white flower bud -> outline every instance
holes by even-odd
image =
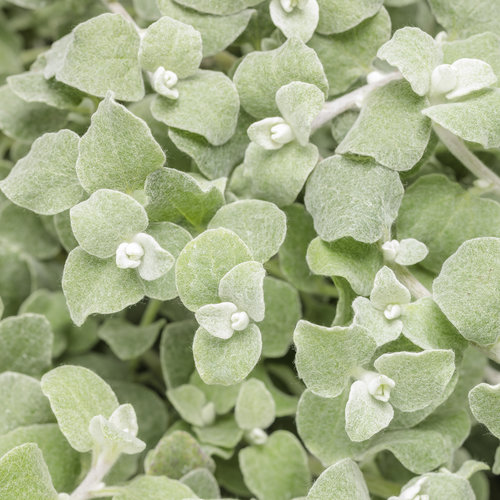
[[[451,65],[447,64],[443,64],[436,67],[433,71],[431,77],[431,94],[436,95],[445,94],[453,90],[457,86],[458,80],[458,70]]]
[[[389,402],[391,389],[395,387],[395,383],[393,380],[386,376],[376,372],[365,370],[362,368],[357,368],[353,374],[357,379],[365,383],[369,393],[376,399],[380,401]]]
[[[271,136],[271,140],[279,144],[286,144],[294,140],[294,134],[291,128],[287,123],[283,122],[275,125],[270,129]]]
[[[243,311],[239,311],[234,313],[233,313],[231,317],[231,328],[236,331],[241,331],[247,328],[249,324],[249,317],[247,313]]]
[[[389,320],[393,320],[399,318],[401,315],[401,306],[398,304],[388,304],[384,311],[384,316]]]
[[[247,431],[245,434],[247,441],[253,445],[262,445],[266,443],[268,438],[268,437],[267,433],[263,430],[259,428],[255,428],[250,431]]]
[[[144,255],[144,249],[139,243],[135,242],[128,243],[124,242],[117,247],[116,254],[116,263],[117,267],[124,269],[135,268],[139,267],[141,263],[141,260]]]
[[[179,91],[174,88],[178,81],[177,75],[173,72],[165,69],[164,67],[160,66],[153,74],[151,78],[151,84],[155,91],[161,95],[168,98],[173,99],[178,99],[179,95]]]
[[[285,12],[290,13],[296,8],[302,9],[306,6],[309,1],[310,0],[280,0],[281,6]]]
[[[382,250],[385,261],[394,262],[399,250],[400,244],[397,240],[390,240],[392,241],[386,241],[382,246]]]

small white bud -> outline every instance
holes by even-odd
[[[231,328],[236,331],[241,331],[247,328],[249,324],[249,317],[247,313],[243,311],[239,311],[232,314],[231,319]]]
[[[420,492],[423,484],[427,478],[423,477],[411,486],[407,488],[397,497],[390,497],[389,500],[429,500],[429,495],[425,494],[421,495]]]
[[[382,72],[377,70],[373,71],[372,71],[367,75],[366,79],[368,84],[375,84],[383,80],[387,77],[387,73]]]
[[[281,6],[285,12],[290,13],[296,8],[298,8],[302,10],[306,6],[309,1],[310,0],[280,0]]]
[[[399,241],[395,240],[390,240],[392,241],[386,241],[382,246],[382,250],[384,259],[390,262],[394,262],[399,250],[400,246],[400,245]]]
[[[140,244],[136,242],[129,243],[125,242],[119,245],[116,251],[116,263],[117,267],[124,269],[135,268],[139,267],[141,263],[141,260],[144,255],[144,250]]]
[[[283,122],[275,125],[270,129],[271,136],[271,140],[279,144],[286,144],[294,140],[294,134],[291,128],[287,123]]]
[[[448,37],[448,35],[445,31],[441,31],[436,35],[435,40],[438,44],[441,44],[447,41]]]
[[[384,316],[389,320],[393,320],[399,318],[401,315],[401,306],[398,304],[388,304],[384,311]]]
[[[473,183],[474,186],[480,189],[488,189],[492,187],[494,187],[493,186],[492,182],[486,179],[476,179]]]
[[[458,70],[451,65],[447,64],[443,64],[436,67],[433,71],[431,77],[431,94],[438,95],[447,93],[453,90],[457,86],[458,80]]]
[[[267,433],[263,430],[259,428],[255,428],[250,431],[246,432],[245,436],[248,442],[254,445],[262,445],[266,443],[268,438],[268,437]]]
[[[395,382],[390,378],[377,372],[366,370],[362,368],[357,368],[353,373],[354,376],[365,384],[370,394],[376,399],[380,401],[389,402],[391,389],[395,387]]]
[[[179,91],[174,88],[178,81],[177,75],[173,72],[165,69],[164,67],[160,66],[153,74],[151,78],[151,84],[155,91],[165,97],[172,99],[178,99],[179,95]]]

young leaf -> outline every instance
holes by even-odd
[[[275,418],[275,402],[270,393],[262,382],[256,379],[252,378],[242,384],[239,393],[235,409],[235,418],[239,427],[246,430],[261,429],[266,429],[272,424]]]
[[[147,124],[113,99],[112,94],[107,92],[105,99],[100,103],[96,112],[92,115],[91,124],[84,136],[80,139],[78,160],[76,167],[78,177],[83,187],[90,193],[103,188],[118,190],[130,194],[135,190],[143,189],[146,178],[149,174],[161,168],[165,161],[165,155],[159,145],[155,140]]]
[[[215,411],[213,405],[207,402],[205,395],[202,391],[193,385],[186,384],[167,391],[167,397],[179,414],[183,420],[193,425],[201,427],[212,424],[215,417]]]
[[[261,2],[261,0],[180,0],[175,2],[201,12],[220,15],[227,15],[239,12],[248,7],[254,6]]]
[[[130,483],[120,488],[120,492],[112,497],[116,500],[155,500],[159,498],[167,498],[170,500],[187,500],[196,498],[195,494],[189,487],[178,481],[162,476],[138,476]]]
[[[398,175],[372,161],[360,161],[336,155],[322,161],[316,168],[307,183],[304,201],[306,208],[313,217],[315,228],[321,238],[328,242],[347,236],[365,243],[374,243],[382,237],[387,228],[391,226],[397,214],[404,190]]]
[[[489,385],[485,383],[481,383],[472,389],[469,393],[469,402],[471,410],[476,419],[487,427],[490,432],[498,438],[500,438],[500,423],[498,418],[498,414],[500,405],[500,385]]]
[[[65,436],[73,448],[82,453],[91,450],[93,445],[93,440],[89,432],[89,425],[92,418],[98,415],[108,418],[118,407],[118,401],[114,393],[107,383],[90,370],[82,367],[66,365],[54,369],[43,376],[41,383],[42,391],[49,399],[51,407],[57,419],[61,431]]]
[[[144,97],[144,85],[138,58],[139,44],[139,36],[132,25],[120,15],[107,13],[93,18],[76,26],[66,49],[63,63],[56,73],[56,79],[80,90],[99,97],[104,97],[108,91],[112,91],[118,100],[131,101],[138,101]]]
[[[284,9],[280,0],[271,0],[270,5],[270,12],[273,22],[283,33],[288,38],[297,38],[305,42],[309,40],[317,27],[319,19],[319,8],[317,0],[307,0],[300,6],[294,8],[290,11]]]
[[[209,470],[202,468],[198,468],[189,472],[181,478],[181,482],[190,488],[201,498],[220,498],[220,490],[217,481],[213,475]]]
[[[62,130],[57,133],[43,135],[34,142],[28,155],[18,161],[7,177],[0,182],[0,187],[2,191],[11,201],[20,206],[40,214],[51,215],[61,212],[70,208],[82,199],[84,192],[79,182],[75,169],[78,153],[79,136],[70,130]]]

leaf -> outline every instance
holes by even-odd
[[[213,336],[222,339],[230,339],[234,333],[233,323],[232,319],[233,315],[237,313],[238,309],[234,303],[230,302],[224,302],[216,304],[208,304],[201,307],[196,311],[195,316],[200,326]]]
[[[185,422],[201,427],[212,424],[215,417],[215,411],[213,406],[208,403],[204,393],[200,389],[193,385],[186,384],[167,391],[167,395],[168,399]]]
[[[349,396],[345,410],[346,427],[346,431],[351,440],[356,442],[365,441],[388,426],[393,418],[394,412],[393,408],[389,402],[380,401],[376,399],[369,393],[367,385],[363,381],[357,380],[351,386]]]
[[[138,476],[130,483],[120,488],[120,493],[114,495],[112,499],[119,500],[155,500],[159,498],[167,498],[170,500],[185,500],[197,498],[189,487],[178,481],[166,477],[158,476]]]
[[[262,0],[179,0],[177,3],[201,12],[222,15],[227,15],[242,11],[244,9],[258,4]]]
[[[360,78],[366,76],[372,69],[372,62],[376,56],[378,48],[391,37],[391,19],[385,8],[381,8],[373,17],[369,17],[347,31],[327,36],[316,33],[307,44],[314,49],[322,64],[329,83],[329,95],[333,96],[346,91]],[[337,2],[331,6],[336,9]],[[352,0],[349,5],[353,4]]]
[[[223,276],[235,266],[240,263],[252,260],[250,252],[247,247],[239,237],[232,231],[222,228],[205,231],[187,244],[177,259],[176,270],[176,281],[180,299],[189,310],[195,311],[202,306],[219,302],[219,283]]]
[[[62,282],[62,286],[70,313],[72,319],[77,326],[81,326],[89,315],[97,313],[102,314],[110,314],[121,310],[140,301],[144,295],[144,288],[139,277],[134,269],[121,269],[117,267],[114,258],[104,260],[88,254],[82,249],[78,247],[71,251],[66,260]]]
[[[165,323],[163,319],[146,326],[136,326],[128,322],[118,318],[110,318],[100,327],[98,333],[99,337],[106,342],[117,357],[122,360],[130,360],[138,357],[152,347]]]
[[[65,126],[67,119],[67,112],[54,108],[41,103],[27,103],[12,92],[8,86],[5,85],[0,87],[0,128],[6,136],[25,142],[32,142],[44,133],[57,131]]]
[[[179,93],[178,99],[172,99],[158,95],[152,103],[151,110],[154,118],[171,127],[198,134],[206,138],[212,145],[219,146],[227,142],[235,132],[238,118],[239,106],[239,98],[235,86],[227,76],[219,72],[205,70],[201,70],[187,78],[179,81],[175,87]]]
[[[423,110],[423,114],[427,116],[444,128],[463,139],[481,144],[485,148],[495,148],[500,147],[500,135],[499,131],[500,125],[499,118],[494,111],[497,109],[500,101],[500,89],[488,89],[461,102],[448,103],[435,105]]]
[[[18,316],[13,316],[6,318],[0,322],[0,372],[11,371],[23,373],[27,375],[38,376],[51,366],[51,358],[53,339],[53,333],[50,324],[44,316],[36,314],[25,314]]]
[[[319,8],[317,0],[309,0],[299,7],[295,7],[289,12],[285,10],[279,0],[271,0],[270,7],[270,12],[273,22],[283,33],[288,38],[297,38],[305,42],[309,40],[317,27],[319,19]]]
[[[79,137],[73,132],[69,130],[62,130],[57,133],[43,135],[34,142],[30,151],[23,159],[19,160],[6,178],[0,182],[0,187],[5,195],[13,202],[20,206],[40,214],[51,215],[61,212],[70,208],[81,200],[84,192],[78,180],[75,169],[78,152]]]
[[[239,93],[242,107],[255,118],[260,119],[278,115],[279,110],[275,101],[275,95],[280,88],[294,81],[298,81],[315,85],[326,95],[328,88],[328,84],[321,63],[313,50],[305,46],[300,40],[294,38],[288,40],[279,48],[264,52],[255,51],[247,55],[238,67],[234,75],[234,81]]]
[[[355,462],[349,459],[343,459],[323,471],[313,485],[307,496],[307,500],[322,500],[327,497],[333,500],[344,500],[348,498],[355,498],[358,500],[369,500],[370,496],[363,475],[358,466]]]
[[[58,500],[58,495],[53,485],[48,468],[44,461],[42,453],[36,444],[32,443],[27,443],[13,449],[0,458],[0,493],[3,500],[31,500],[35,498],[38,500]]]
[[[314,226],[322,240],[331,241],[348,236],[365,243],[375,243],[392,224],[397,215],[404,190],[398,175],[372,161],[361,161],[335,155],[322,161],[316,168],[307,182],[305,196],[305,206],[314,219]]]
[[[447,99],[453,99],[462,97],[496,84],[498,79],[494,73],[492,67],[487,63],[479,59],[461,58],[453,63],[450,68],[455,71],[457,83],[454,89],[446,94]]]
[[[189,472],[198,468],[205,468],[212,472],[216,469],[213,461],[202,449],[196,439],[186,432],[182,431],[174,431],[161,439],[156,446],[148,455],[145,462],[145,470],[148,475],[159,476],[167,476],[175,479],[179,479]]]
[[[220,490],[217,481],[210,471],[206,469],[201,468],[191,471],[181,478],[181,482],[192,489],[201,498],[220,498]]]
[[[245,242],[256,260],[263,263],[267,261],[278,252],[285,238],[286,230],[286,215],[272,203],[259,200],[240,200],[221,207],[209,223],[208,228],[213,229],[220,227],[224,227],[233,231]]]
[[[266,358],[276,358],[284,356],[292,343],[294,329],[301,316],[301,306],[300,297],[296,289],[285,281],[266,276],[264,280],[264,299],[266,312],[263,321],[259,322],[258,326],[261,331],[263,346],[262,350],[263,354]],[[285,316],[282,311],[286,311]]]
[[[208,384],[218,384],[226,386],[238,383],[245,379],[259,360],[262,348],[262,340],[259,328],[251,323],[245,330],[235,332],[231,338],[226,340],[215,337],[202,328],[198,329],[193,342],[193,352],[196,368],[203,381]]]
[[[203,56],[207,57],[215,55],[233,43],[246,28],[254,11],[249,9],[234,12],[234,14],[226,16],[209,15],[185,8],[178,2],[171,0],[157,0],[158,6],[162,14],[171,17],[189,25],[199,31],[202,37],[203,47]],[[214,5],[212,1],[209,5]],[[231,5],[236,4],[231,1]]]
[[[455,370],[455,357],[453,351],[433,349],[424,351],[420,353],[401,352],[384,354],[375,361],[374,366],[380,372],[395,381],[395,387],[391,390],[390,402],[400,410],[408,412],[422,409],[429,405],[443,393]]]
[[[100,103],[96,112],[92,115],[91,124],[87,131],[80,140],[78,160],[76,167],[78,177],[83,187],[90,193],[103,188],[113,189],[130,194],[135,190],[143,189],[146,178],[149,174],[161,168],[165,161],[165,155],[159,145],[155,140],[147,124],[114,100],[111,94],[107,93],[105,99]]]
[[[482,3],[479,5],[473,0],[430,0],[430,5],[434,15],[439,23],[455,38],[463,38],[478,33],[490,31],[498,34],[500,30],[499,18],[500,10],[498,5],[494,2]]]
[[[189,380],[191,384],[199,388],[205,395],[207,400],[214,404],[215,410],[218,415],[226,414],[234,408],[239,392],[241,383],[230,386],[210,385],[205,384],[201,379],[198,373],[194,370]]]
[[[253,143],[247,147],[243,169],[243,175],[251,183],[248,195],[256,198],[272,202],[281,207],[292,204],[302,189],[309,175],[314,168],[318,160],[318,150],[312,143],[302,147],[294,141],[275,151],[269,151]]]
[[[16,428],[36,424],[44,424],[54,422],[54,418],[48,402],[41,390],[39,381],[34,378],[18,373],[4,371],[0,376],[0,398],[2,402],[0,409],[0,435],[6,434]]]
[[[434,69],[443,62],[443,53],[441,48],[437,42],[429,35],[417,27],[406,27],[396,31],[391,40],[382,46],[377,53],[378,57],[386,61],[392,66],[396,67],[410,84],[414,92],[420,96],[424,96],[429,93],[431,84],[431,75]]]
[[[225,204],[224,195],[224,186],[221,180],[215,181],[208,181],[199,177],[172,168],[163,168],[150,175],[146,181],[145,188],[148,198],[147,209],[149,217],[155,221],[170,221],[178,223],[186,222],[196,228],[204,227],[220,207]]]
[[[148,224],[148,219],[145,209],[134,198],[121,192],[107,189],[100,189],[94,193],[86,200],[73,207],[70,212],[72,229],[75,237],[82,248],[91,255],[102,259],[115,256],[119,245],[124,242],[129,241],[132,237],[146,229]]]
[[[371,291],[376,274],[384,262],[381,253],[376,245],[363,243],[348,237],[338,239],[328,243],[317,237],[311,241],[307,250],[307,263],[313,273],[328,276],[340,276],[347,279],[354,291],[361,295],[367,296]]]
[[[273,422],[275,418],[275,403],[272,396],[263,383],[259,380],[252,378],[242,383],[236,403],[235,412],[235,418],[237,423],[240,428],[245,430],[262,429],[268,428]]]
[[[318,0],[320,8],[320,15],[319,24],[317,30],[319,33],[326,34],[338,33],[346,31],[356,26],[364,20],[373,16],[377,13],[383,4],[383,0],[337,0],[333,3],[326,0]]]
[[[428,105],[427,98],[416,96],[406,81],[394,81],[371,92],[365,100],[360,114],[354,125],[337,148],[336,153],[369,156],[381,164],[393,170],[400,171],[410,170],[422,157],[427,147],[431,132],[431,123],[421,114]]]
[[[335,326],[330,328],[317,325],[301,320],[297,325],[294,335],[294,341],[296,349],[296,357],[295,361],[299,377],[303,379],[307,387],[319,396],[332,398],[338,396],[345,388],[351,376],[352,370],[369,362],[376,348],[375,342],[371,339],[364,328],[358,326],[344,327]]]
[[[72,110],[78,107],[85,96],[80,92],[53,79],[46,79],[42,73],[34,72],[27,72],[8,77],[7,81],[10,88],[18,97],[27,102],[37,102],[46,104],[53,107],[64,110]]]
[[[500,226],[500,205],[493,200],[477,197],[465,190],[457,183],[442,175],[432,174],[421,177],[407,189],[403,198],[397,221],[397,233],[399,238],[413,237],[426,244],[429,250],[429,254],[422,264],[425,268],[437,273],[446,259],[455,252],[464,241],[482,236],[495,236],[500,237],[500,230],[495,229]],[[441,228],[436,233],[435,228]]]
[[[277,431],[272,434],[264,445],[247,447],[239,452],[239,463],[246,484],[252,492],[261,500],[284,500],[295,497],[306,495],[310,485],[310,474],[307,464],[307,456],[298,439],[288,431]]]
[[[54,488],[59,491],[71,491],[76,487],[81,471],[81,455],[74,450],[60,431],[57,424],[33,425],[18,428],[0,436],[0,457],[12,449],[25,443],[34,443],[39,447],[53,482]]]
[[[93,440],[89,432],[89,423],[94,416],[101,415],[107,419],[118,407],[118,401],[114,393],[107,383],[94,373],[86,368],[76,366],[66,365],[54,369],[44,375],[41,381],[42,392],[49,398],[51,407],[56,417],[61,431],[74,449],[82,453],[92,450]]]
[[[245,311],[252,320],[258,322],[264,320],[265,309],[263,283],[265,275],[265,270],[261,263],[253,261],[249,261],[237,265],[222,277],[219,284],[219,296],[222,300],[226,300],[236,305],[239,311]]]
[[[500,385],[490,385],[485,383],[481,383],[473,388],[469,393],[469,402],[471,410],[474,416],[478,421],[486,426],[490,432],[498,438],[500,438],[500,422],[498,418],[498,414],[500,403]]]
[[[232,449],[236,447],[240,441],[243,435],[243,431],[237,425],[233,415],[226,415],[226,416],[219,418],[211,425],[203,427],[195,427],[194,430],[196,435],[202,444],[211,446],[220,447],[227,449]]]
[[[141,38],[139,57],[140,62],[144,70],[154,72],[159,66],[172,71],[181,79],[193,75],[198,69],[202,59],[202,41],[200,33],[191,26],[165,16],[148,26]],[[177,49],[182,46],[182,50]]]
[[[144,86],[138,56],[140,38],[133,26],[120,15],[106,13],[79,24],[73,31],[64,56],[64,62],[56,72],[56,79],[80,90],[99,97],[104,97],[108,91],[113,91],[115,99],[127,101],[138,101],[144,97]]]
[[[423,260],[428,254],[428,250],[425,244],[413,238],[407,238],[409,239],[404,239],[398,242],[398,247],[394,261],[398,264],[405,266],[415,265]]]
[[[500,274],[500,238],[477,238],[465,242],[459,248],[443,265],[440,275],[433,281],[433,298],[449,320],[467,340],[483,345],[496,343],[500,334],[497,318],[500,292],[499,278]]]
[[[373,289],[370,294],[370,301],[378,310],[384,310],[389,305],[398,304],[408,304],[411,300],[411,296],[409,290],[404,285],[399,282],[394,273],[389,267],[385,266],[376,273]]]

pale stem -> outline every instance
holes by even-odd
[[[485,381],[491,385],[496,385],[500,384],[500,372],[491,366],[489,364],[485,369],[484,375]]]
[[[394,264],[391,266],[397,278],[410,292],[412,296],[416,299],[432,296],[431,292],[404,266]]]
[[[398,72],[393,72],[385,75],[376,81],[368,84],[332,101],[326,103],[321,111],[312,123],[312,131],[316,130],[328,122],[335,117],[352,108],[357,106],[369,93],[375,89],[385,85],[391,81],[401,79],[402,75]]]
[[[440,126],[434,123],[433,127],[437,135],[441,141],[456,158],[472,173],[479,179],[483,179],[489,181],[496,189],[500,189],[500,177],[498,176],[490,169],[473,153],[469,149],[461,139],[451,132]]]
[[[116,461],[111,459],[103,452],[97,459],[83,480],[70,496],[68,500],[87,500],[93,497],[93,492],[101,488],[103,479],[110,470]]]

